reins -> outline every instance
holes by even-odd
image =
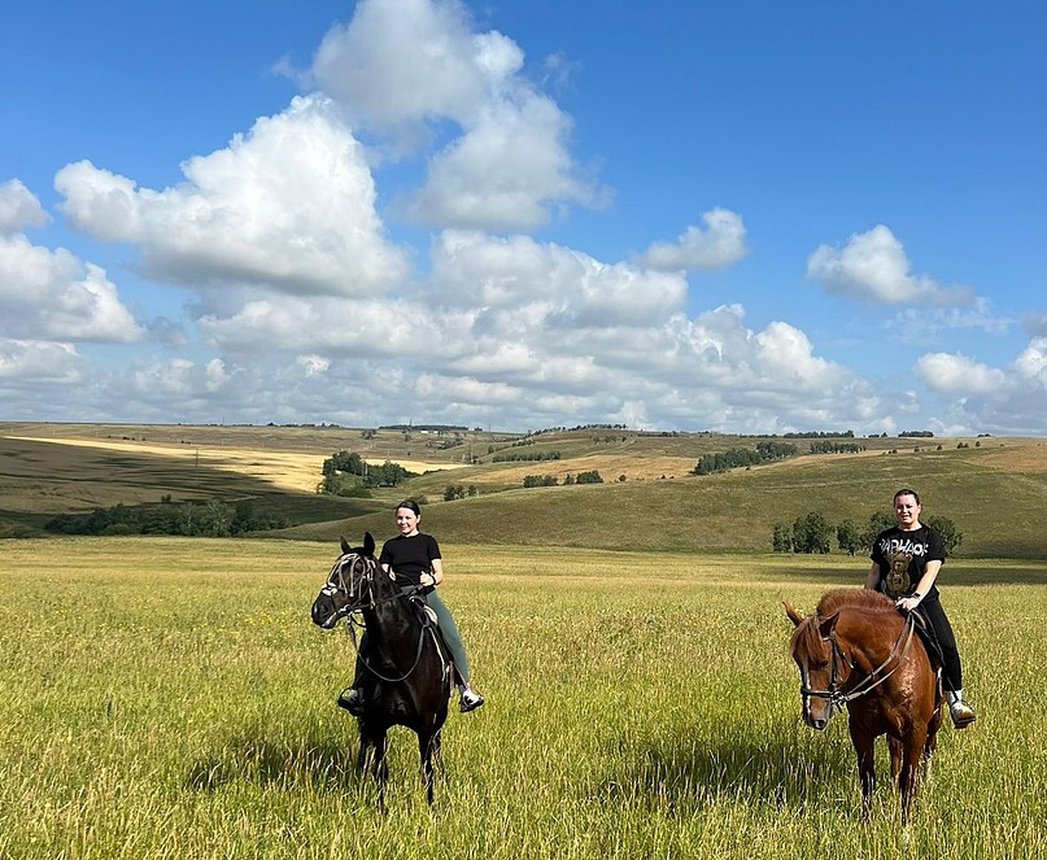
[[[829,688],[825,690],[812,689],[805,684],[800,685],[801,696],[827,699],[830,704],[830,716],[834,710],[840,710],[848,703],[867,694],[884,682],[901,666],[911,645],[915,628],[915,620],[909,612],[899,636],[886,659],[847,693],[842,690],[839,683],[839,663],[844,662],[844,656],[834,632],[828,638],[831,647],[830,660],[830,679]],[[879,675],[893,660],[897,664],[884,674]]]
[[[360,595],[355,594],[356,582],[351,574],[347,586],[344,574],[344,563],[341,557],[333,568],[328,580],[328,587],[339,590],[348,595],[351,600],[331,617],[336,619],[344,617],[356,650],[360,651],[356,628],[366,629],[366,622],[362,618],[365,610],[373,610],[382,605],[403,600],[413,602],[420,590],[416,587],[403,589],[386,596],[376,597],[374,587],[374,572],[378,569],[377,564],[368,564],[368,560],[357,553],[356,560],[364,564],[365,572],[360,578]],[[393,677],[384,675],[368,662],[364,654],[360,654],[361,663],[371,674],[386,683],[399,683],[407,680],[420,664],[427,630],[431,635],[441,663],[441,671],[446,671],[447,663],[438,639],[428,623],[422,622],[414,662],[403,674]],[[366,596],[362,588],[366,582]],[[334,583],[337,574],[338,583]]]

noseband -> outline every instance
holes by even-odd
[[[828,688],[823,690],[810,688],[806,683],[807,677],[806,665],[803,675],[800,691],[803,698],[816,698],[827,699],[829,703],[828,721],[837,710],[842,710],[846,704],[868,693],[888,679],[902,664],[911,644],[915,626],[915,620],[910,612],[906,617],[903,628],[891,651],[883,662],[849,691],[844,692],[840,685],[840,664],[846,664],[849,669],[853,669],[853,663],[846,659],[834,632],[827,637],[830,644],[830,679]],[[897,661],[889,671],[884,671],[893,661]]]

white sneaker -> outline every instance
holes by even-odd
[[[465,689],[460,693],[459,709],[461,713],[468,713],[480,707],[484,704],[484,698],[478,693],[470,689]]]
[[[954,727],[958,729],[962,729],[973,723],[976,719],[976,715],[972,708],[962,700],[949,703],[950,713]]]

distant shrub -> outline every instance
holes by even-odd
[[[826,554],[830,552],[830,544],[832,532],[831,527],[820,512],[810,512],[803,517],[799,518],[794,522],[792,530],[792,548],[794,553],[815,553]]]

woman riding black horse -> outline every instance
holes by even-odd
[[[395,508],[396,523],[400,534],[384,543],[379,559],[382,569],[390,573],[401,588],[413,586],[420,588],[426,602],[435,612],[439,629],[446,644],[456,671],[459,693],[459,708],[462,713],[473,711],[484,704],[484,697],[470,688],[470,670],[465,648],[453,617],[434,589],[443,581],[442,557],[436,539],[418,530],[422,512],[416,502],[407,499]],[[364,684],[367,672],[366,661],[368,638],[366,634],[361,638],[355,676],[351,689],[344,691],[337,701],[339,705],[355,715],[363,714],[365,706]]]
[[[371,643],[367,653],[366,704],[358,718],[360,745],[357,765],[362,770],[369,762],[379,790],[378,805],[383,810],[388,768],[386,757],[388,730],[395,725],[405,726],[417,735],[423,779],[429,804],[433,802],[435,776],[434,765],[440,753],[442,727],[446,719],[452,687],[453,666],[416,589],[401,589],[388,572],[380,567],[374,555],[375,543],[368,533],[362,547],[354,548],[342,540],[342,552],[312,606],[312,621],[323,629],[333,629],[342,618],[363,626]]]

